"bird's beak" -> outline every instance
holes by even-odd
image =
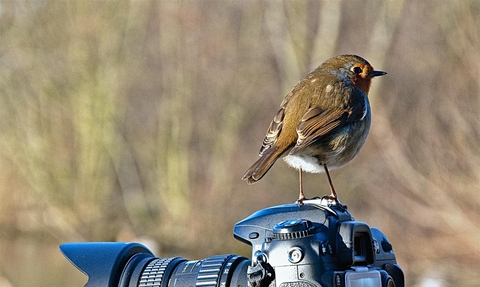
[[[387,72],[381,71],[373,71],[371,74],[372,79],[373,77],[382,76],[387,74]]]

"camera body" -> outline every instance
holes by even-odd
[[[304,200],[303,205],[289,204],[267,208],[259,211],[237,223],[234,228],[234,236],[241,241],[250,244],[252,248],[251,260],[234,254],[218,255],[192,262],[182,258],[156,258],[145,246],[134,243],[70,243],[61,245],[60,249],[71,262],[90,277],[85,286],[111,286],[214,287],[320,287],[332,286],[339,287],[389,286],[404,286],[404,277],[401,268],[397,265],[393,248],[383,233],[379,229],[371,228],[365,223],[355,221],[343,204],[329,204],[325,199]]]
[[[306,200],[302,206],[292,204],[274,207],[258,211],[235,225],[234,236],[238,239],[252,245],[252,269],[271,269],[263,272],[262,280],[270,280],[276,287],[299,286],[307,287],[332,286],[403,286],[403,273],[397,264],[392,247],[385,236],[379,229],[371,228],[365,223],[355,221],[343,205],[329,205],[320,199]],[[269,271],[275,274],[268,275]]]

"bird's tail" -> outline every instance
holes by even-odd
[[[284,152],[279,151],[278,147],[273,146],[265,151],[261,156],[245,173],[242,178],[243,180],[247,180],[248,184],[252,184],[260,180],[268,171],[276,161],[282,154]]]

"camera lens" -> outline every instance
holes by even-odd
[[[230,281],[246,281],[245,275],[250,261],[246,258],[235,255],[229,254],[227,255],[217,255],[205,259],[194,261],[188,261],[182,258],[150,258],[149,262],[145,264],[140,263],[135,266],[135,271],[131,272],[132,276],[127,276],[121,275],[128,280],[122,280],[120,286],[126,286],[131,287],[135,286],[142,287],[187,287],[194,286],[211,287],[230,286]],[[130,274],[127,266],[124,270],[124,274]],[[239,273],[237,268],[244,269]]]
[[[242,257],[235,255],[229,254],[227,255],[217,255],[205,259],[194,261],[184,261],[179,263],[175,268],[171,270],[170,274],[165,273],[163,277],[169,282],[161,282],[156,285],[138,285],[141,286],[173,286],[178,287],[201,286],[205,287],[228,286],[237,286],[239,284],[231,285],[230,281],[246,280],[245,276],[249,261],[247,258]],[[161,266],[161,262],[156,263],[157,260],[163,260],[161,259],[156,259],[149,264],[152,270],[156,270],[155,264]],[[238,273],[237,266],[241,269],[245,268],[242,274]],[[147,277],[152,276],[152,272],[149,271],[150,274],[141,277]]]
[[[209,287],[232,286],[246,286],[246,271],[250,261],[246,258],[231,254],[225,255],[218,255],[195,261],[188,261],[182,258],[156,258],[152,259],[145,265],[140,264],[135,268],[142,269],[140,276],[132,276],[128,285],[119,285],[122,286],[156,287],[185,287],[196,286]],[[236,284],[230,285],[232,281]]]
[[[124,243],[72,243],[60,245],[60,248],[67,258],[78,268],[88,275],[88,281],[85,287],[107,286],[112,287],[185,287],[197,286],[206,287],[247,286],[247,269],[251,262],[249,259],[234,254],[218,255],[195,261],[188,261],[181,257],[163,258],[157,258],[146,248],[140,244]]]

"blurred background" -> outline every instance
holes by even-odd
[[[355,219],[381,229],[389,237],[406,277],[407,286],[480,286],[480,85],[480,1],[411,1],[407,0],[335,1],[162,1],[4,0],[0,5],[0,287],[83,286],[86,280],[59,252],[58,244],[73,241],[146,241],[159,257],[178,255],[193,260],[227,252],[250,256],[250,247],[232,238],[232,225],[259,209],[296,201],[299,175],[280,160],[260,182],[249,187],[241,178],[245,170],[255,161],[266,130],[281,101],[297,81],[328,58],[345,52],[361,55],[377,69],[387,71],[389,76],[374,79],[370,95],[373,117],[372,128],[364,148],[352,163],[331,173],[337,190]],[[306,196],[321,196],[330,192],[325,174],[304,176]]]

